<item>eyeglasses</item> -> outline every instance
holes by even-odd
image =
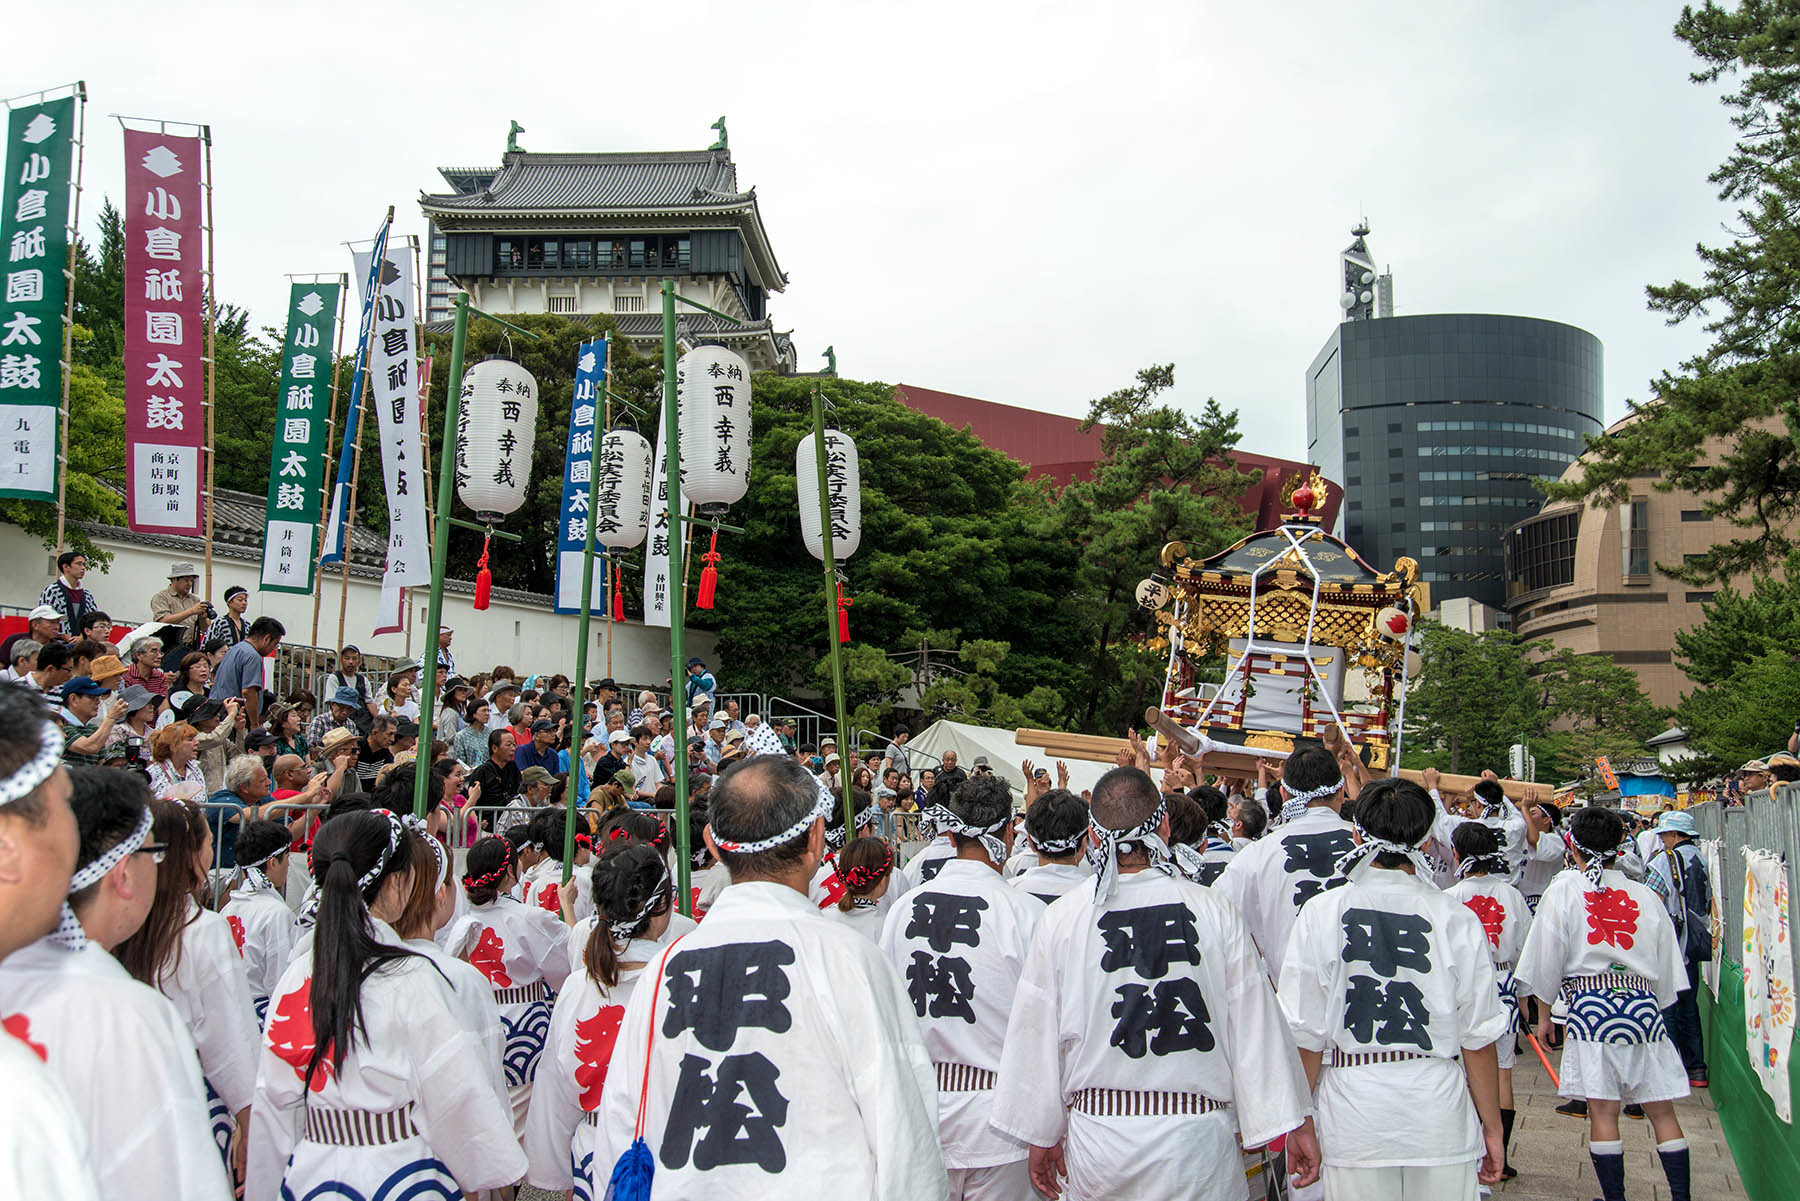
[[[165,861],[168,848],[167,844],[145,844],[133,853],[150,855],[153,863],[159,865]]]

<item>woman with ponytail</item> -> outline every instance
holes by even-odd
[[[405,945],[392,923],[403,918],[416,873],[437,871],[395,815],[384,810],[346,813],[323,824],[313,845],[312,870],[321,890],[312,940],[297,949],[271,1005],[254,1104],[246,1201],[309,1196],[455,1196],[514,1184],[526,1166],[504,1106],[478,1067],[479,1043],[459,1018],[450,986],[428,956]]]
[[[469,907],[442,942],[446,952],[473,965],[486,979],[500,1014],[505,1040],[504,1062],[515,1132],[522,1137],[532,1086],[551,1016],[550,994],[561,988],[571,969],[567,948],[569,931],[559,914],[520,903],[511,895],[518,878],[516,851],[507,838],[486,837],[468,852],[463,882]]]
[[[422,823],[411,815],[403,818],[415,855],[415,862],[428,870],[415,870],[413,887],[395,929],[409,947],[430,959],[451,985],[455,1009],[464,1028],[474,1033],[479,1040],[481,1066],[502,1106],[510,1113],[510,1100],[503,1066],[504,1042],[499,1011],[486,977],[470,964],[447,953],[433,939],[451,924],[461,890],[450,877],[450,855],[440,842],[422,830]]]
[[[881,837],[865,836],[851,841],[838,856],[838,872],[845,886],[844,894],[833,908],[827,910],[873,941],[879,941],[886,912],[881,903],[891,884],[895,864],[892,846]]]
[[[647,846],[661,858],[673,873],[667,825],[655,815],[641,811],[625,809],[615,814],[616,820],[604,824],[596,844],[595,862],[609,857],[624,847],[635,845]],[[600,921],[601,908],[597,901],[589,915],[575,922],[570,931],[568,945],[571,976],[583,972],[591,935]],[[664,947],[696,927],[696,920],[678,912],[678,906],[672,905],[666,928],[658,937]],[[591,887],[594,871],[590,867],[586,883]],[[697,904],[694,912],[701,913]]]
[[[153,821],[150,840],[166,848],[151,909],[142,927],[114,950],[118,960],[135,978],[168,996],[193,1036],[207,1090],[214,1139],[235,1180],[242,1174],[248,1114],[255,1082],[259,1026],[241,954],[226,918],[197,904],[212,860],[212,834],[199,809],[187,802],[157,798],[149,802]]]
[[[529,1161],[528,1184],[560,1194],[573,1187],[577,1198],[601,1196],[611,1165],[594,1165],[592,1116],[597,1112],[613,1046],[637,978],[666,950],[674,917],[674,885],[664,858],[648,843],[630,841],[617,844],[594,863],[589,874],[599,918],[582,944],[581,967],[557,998],[523,1139]],[[599,1191],[593,1177],[600,1172]]]

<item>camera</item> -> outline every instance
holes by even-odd
[[[217,612],[214,606],[209,602],[203,602],[202,616],[205,621],[210,622],[216,618]]]
[[[128,752],[134,755],[141,751],[144,744],[144,739],[138,736],[129,736],[123,741]]]

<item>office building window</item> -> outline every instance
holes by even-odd
[[[1680,514],[1680,520],[1685,523],[1689,523],[1704,522],[1708,519],[1705,513],[1701,510],[1683,509]]]
[[[1575,571],[1575,556],[1579,519],[1579,512],[1565,512],[1525,523],[1507,535],[1504,543],[1509,597],[1573,583]]]
[[[1685,602],[1690,604],[1711,602],[1716,594],[1711,590],[1685,591]]]
[[[1648,583],[1651,569],[1649,545],[1648,512],[1648,499],[1634,499],[1621,508],[1622,527],[1621,532],[1622,568],[1626,583]]]

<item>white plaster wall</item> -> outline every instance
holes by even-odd
[[[555,614],[548,601],[529,603],[494,598],[488,611],[474,612],[469,593],[445,592],[443,622],[455,631],[452,651],[463,674],[506,663],[523,672],[574,674],[579,618]],[[138,623],[148,619],[149,597],[166,586],[168,566],[183,559],[203,567],[201,550],[177,551],[107,539],[96,540],[114,559],[104,574],[91,570],[87,581],[116,622]],[[613,638],[611,675],[624,682],[660,684],[671,672],[668,631],[631,621],[619,625],[596,617],[592,622],[587,674],[591,680],[607,674],[607,638]],[[252,590],[247,617],[274,616],[286,626],[290,645],[311,644],[312,597],[258,590],[259,561],[214,554],[213,599],[218,605],[226,588],[238,583]],[[39,541],[13,526],[0,524],[0,608],[28,610],[54,575],[54,555],[44,551]],[[375,655],[402,655],[408,649],[404,634],[371,636],[379,599],[379,581],[352,576],[349,583],[344,639]],[[319,624],[321,646],[337,646],[338,574],[334,571],[327,576]],[[433,641],[425,635],[426,595],[416,590],[410,596],[413,612],[412,654],[416,657]],[[700,656],[717,670],[716,639],[709,631],[689,630],[686,637],[687,654]]]

